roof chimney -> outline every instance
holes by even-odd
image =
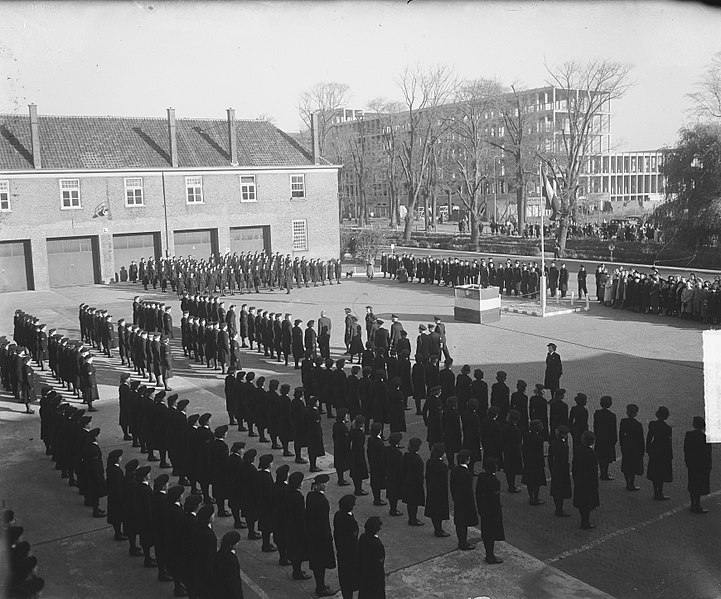
[[[320,146],[319,117],[318,113],[313,113],[311,116],[311,128],[312,148],[312,152],[313,160],[316,165],[320,164],[320,153],[321,155]]]
[[[34,104],[29,104],[30,127],[31,131],[31,140],[33,163],[34,169],[41,169],[42,167],[41,149],[40,145],[39,124],[37,110],[37,106]]]
[[[229,141],[229,147],[230,161],[232,166],[238,166],[237,151],[237,142],[235,122],[235,112],[233,108],[229,108],[227,111],[228,133]]]
[[[175,109],[169,107],[167,111],[169,138],[170,160],[172,167],[178,167],[178,160],[177,137],[176,124]]]

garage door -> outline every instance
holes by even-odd
[[[58,287],[93,284],[99,281],[99,266],[97,238],[89,237],[72,237],[74,238],[47,239],[49,279],[50,287]]]
[[[23,291],[33,287],[28,284],[29,275],[31,276],[29,241],[0,242],[0,292],[19,291]]]
[[[210,255],[217,252],[217,230],[213,229],[206,229],[202,230],[174,231],[175,255],[176,258],[194,256],[197,260],[204,259],[208,259]]]
[[[115,273],[119,273],[123,265],[127,270],[132,260],[139,262],[142,257],[147,261],[150,256],[159,258],[160,233],[138,233],[136,234],[122,234],[113,236],[114,259],[114,269]]]
[[[242,227],[230,229],[230,250],[231,254],[235,253],[263,251],[270,251],[269,227],[261,226],[263,227]]]

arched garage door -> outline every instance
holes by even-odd
[[[48,264],[50,287],[58,287],[93,284],[99,283],[99,254],[97,237],[74,237],[70,238],[47,239]]]

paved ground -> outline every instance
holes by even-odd
[[[365,304],[372,303],[377,314],[397,313],[410,332],[437,313],[446,319],[451,352],[458,368],[464,363],[483,368],[490,383],[498,369],[507,370],[512,387],[520,377],[532,385],[542,379],[546,342],[555,341],[564,360],[563,385],[572,397],[578,390],[588,393],[591,413],[604,393],[611,395],[619,418],[631,400],[641,406],[640,419],[646,425],[658,405],[669,405],[674,433],[674,482],[668,486],[669,502],[652,502],[650,483],[643,479],[641,493],[625,493],[622,480],[601,484],[601,508],[592,515],[599,527],[590,532],[579,530],[577,518],[555,520],[550,506],[530,507],[524,495],[502,494],[507,540],[497,551],[507,562],[492,568],[482,563],[482,549],[469,553],[454,552],[455,539],[434,539],[430,527],[408,529],[403,518],[388,518],[385,508],[374,508],[367,499],[360,500],[356,515],[360,523],[371,513],[384,516],[383,540],[387,547],[388,597],[494,597],[587,597],[712,599],[721,596],[721,560],[718,542],[721,531],[721,477],[718,465],[712,475],[712,496],[704,501],[711,511],[706,517],[688,513],[681,442],[692,416],[703,412],[703,379],[700,325],[607,309],[592,303],[590,311],[544,319],[506,314],[498,324],[470,325],[453,322],[452,290],[355,277],[339,286],[302,289],[290,295],[268,293],[234,298],[237,304],[251,300],[255,306],[291,312],[306,321],[325,307],[335,322],[331,348],[339,355],[342,338],[342,313],[346,305],[362,316]],[[112,542],[112,534],[103,520],[93,520],[75,492],[62,482],[41,448],[38,416],[21,415],[21,409],[5,396],[0,397],[0,475],[2,496],[16,511],[48,582],[46,597],[170,597],[171,589],[154,582],[154,574],[127,556],[126,545]],[[0,295],[0,334],[10,334],[14,309],[20,307],[77,338],[77,306],[81,301],[108,308],[116,317],[131,315],[131,299],[140,289],[129,286],[90,287]],[[257,542],[243,540],[238,547],[250,597],[275,598],[313,596],[313,584],[291,582],[289,570],[276,566],[277,557],[261,553]],[[176,371],[173,388],[191,401],[188,413],[210,411],[215,425],[224,423],[222,376],[184,361],[175,341]],[[98,359],[102,399],[93,423],[103,428],[99,441],[104,451],[123,446],[127,458],[140,456],[124,442],[117,423],[116,388],[121,368],[117,356],[110,360]],[[296,371],[268,362],[256,354],[244,354],[242,366],[295,385],[299,380]],[[407,437],[424,435],[421,421],[409,411]],[[332,484],[328,490],[333,507],[343,492]],[[214,524],[219,536],[231,528],[227,518]],[[324,420],[326,448],[331,450],[330,420]],[[716,445],[713,451],[715,463],[721,465],[721,453]],[[622,479],[616,463],[611,471]],[[334,573],[328,579],[337,588]],[[231,431],[230,441],[241,435]]]

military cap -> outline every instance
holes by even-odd
[[[41,388],[41,395],[43,396],[47,396],[53,391],[53,387],[48,385],[43,385]]]
[[[345,309],[344,307],[344,311],[348,313],[350,313],[352,311],[351,308],[346,307]]]
[[[120,376],[120,383],[122,383],[127,380],[131,377],[130,373],[122,373]]]
[[[283,464],[277,468],[276,471],[276,478],[279,480],[287,480],[288,475],[290,466],[287,464]]]
[[[554,350],[558,349],[557,348],[556,344],[552,343],[550,343],[546,345]]]
[[[179,401],[178,401],[176,405],[177,409],[181,410],[187,407],[188,404],[190,403],[188,399],[183,399]]]
[[[187,417],[187,423],[191,425],[191,426],[195,424],[199,419],[199,415],[197,414],[193,414]]]
[[[319,484],[327,484],[330,480],[330,479],[329,475],[325,474],[318,474],[318,475],[314,477],[314,483]]]
[[[422,331],[427,330],[427,327],[423,324],[419,324],[418,329]]]
[[[259,466],[261,469],[265,468],[270,465],[273,461],[275,457],[271,454],[265,454],[259,457]]]
[[[132,459],[125,464],[125,469],[126,473],[131,472],[137,469],[139,465],[139,463],[137,459]]]
[[[377,319],[376,321],[379,326],[384,324],[384,321],[381,319]]]
[[[234,452],[242,449],[246,447],[246,442],[242,441],[237,441],[232,444],[230,451]]]
[[[183,494],[185,490],[184,486],[177,485],[169,488],[167,492],[168,499],[173,502],[178,501]]]
[[[92,417],[90,416],[80,416],[78,420],[79,426],[84,427],[92,421]],[[84,413],[84,409],[82,412]]]
[[[389,443],[394,446],[398,445],[402,439],[403,435],[399,432],[394,432],[390,434],[389,439]]]
[[[233,530],[228,532],[224,534],[222,538],[221,543],[224,547],[231,547],[236,545],[240,540],[240,535],[237,531]]]
[[[339,501],[339,509],[345,512],[349,511],[355,506],[356,502],[356,497],[352,494],[347,494],[342,497]]]
[[[144,394],[147,388],[146,385],[140,385],[137,389],[138,392],[142,394]]]
[[[302,482],[304,478],[304,473],[296,471],[291,474],[288,479],[288,483],[291,487],[296,488],[300,488]]]
[[[169,406],[173,404],[177,401],[178,397],[178,393],[176,393],[169,395],[166,399],[167,403]]]
[[[134,474],[136,480],[141,480],[150,474],[151,470],[151,466],[142,466],[138,468],[137,469]]]
[[[162,390],[155,395],[155,400],[164,400],[167,394],[165,390]]]
[[[139,390],[140,382],[139,380],[134,380],[130,382],[130,389],[134,391],[135,391]]]
[[[422,442],[420,438],[414,437],[409,440],[409,449],[412,449],[417,450],[421,448]]]
[[[201,507],[196,514],[198,521],[202,523],[206,523],[210,522],[215,510],[214,505],[206,504]]]
[[[302,321],[301,319],[295,319],[294,322],[295,325],[297,325],[303,322]]]
[[[185,498],[184,506],[187,508],[193,509],[198,507],[203,500],[202,495],[195,495],[191,494]]]
[[[199,417],[198,421],[201,426],[206,424],[211,418],[213,414],[208,413],[204,413]]]
[[[108,456],[108,460],[112,462],[116,462],[119,457],[123,455],[123,449],[116,449],[109,452]]]
[[[257,454],[257,450],[253,448],[252,448],[245,452],[243,459],[247,461],[251,461],[255,458]]]
[[[154,479],[154,488],[158,488],[161,487],[169,482],[169,475],[165,473],[162,473]]]
[[[214,431],[214,433],[215,437],[220,438],[227,434],[228,430],[228,425],[224,425],[217,427]]]

